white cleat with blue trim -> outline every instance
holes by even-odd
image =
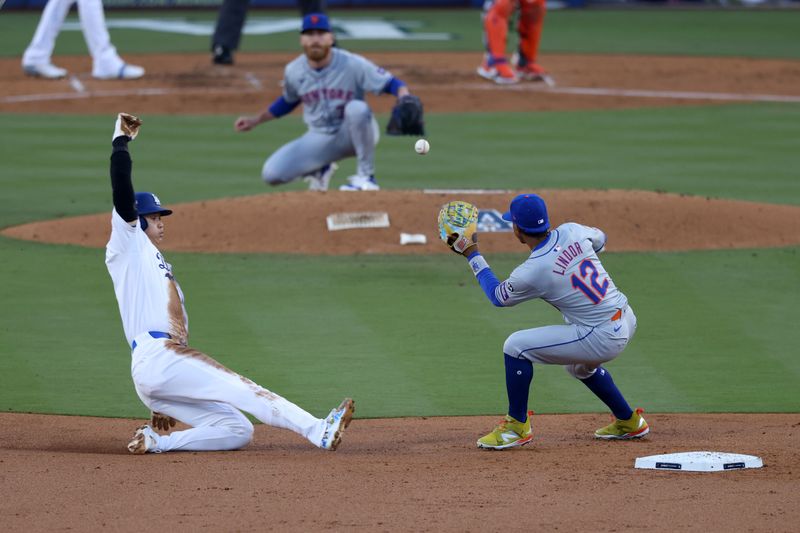
[[[324,421],[325,426],[320,440],[319,447],[326,450],[335,451],[341,442],[342,434],[351,421],[354,413],[354,401],[349,398],[345,398],[339,406],[331,411]]]

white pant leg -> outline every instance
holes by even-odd
[[[43,11],[38,25],[31,42],[25,51],[22,58],[22,65],[29,65],[50,64],[56,39],[61,30],[62,26],[71,6],[76,0],[49,0]]]
[[[265,389],[248,379],[230,370],[201,352],[188,348],[175,345],[173,341],[162,339],[154,339],[145,334],[137,337],[137,347],[133,352],[132,375],[137,392],[148,407],[157,401],[176,402],[183,404],[218,402],[228,404],[242,411],[248,412],[267,425],[288,429],[305,437],[314,444],[318,445],[324,429],[324,420],[319,419],[282,397]]]
[[[116,49],[111,42],[105,21],[103,5],[101,0],[77,0],[80,21],[84,38],[88,49],[93,61],[92,75],[97,77],[110,76],[117,76],[124,65],[124,61],[119,56]]]
[[[148,402],[151,410],[174,418],[192,427],[187,430],[175,431],[168,435],[158,436],[155,451],[159,452],[176,451],[216,451],[240,449],[251,441],[254,429],[252,424],[243,413],[228,404],[217,402],[195,402],[189,403],[155,399]]]

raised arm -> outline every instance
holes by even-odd
[[[132,163],[128,149],[128,143],[137,136],[141,122],[137,117],[124,113],[120,113],[117,118],[112,139],[112,151],[110,165],[110,175],[114,208],[121,218],[133,226],[138,219],[138,213],[135,204],[135,197],[132,182]]]

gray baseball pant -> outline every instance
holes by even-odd
[[[336,133],[324,133],[309,131],[302,136],[284,145],[276,151],[266,160],[262,169],[262,180],[271,185],[283,184],[312,173],[330,163],[352,156],[357,157],[357,173],[364,176],[374,175],[374,159],[375,147],[379,139],[379,126],[365,101],[353,100],[345,105],[343,123]]]

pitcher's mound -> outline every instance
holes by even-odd
[[[176,212],[168,218],[165,240],[160,247],[166,250],[235,253],[265,252],[334,255],[369,254],[414,254],[451,253],[438,239],[436,221],[439,208],[449,200],[460,199],[472,202],[480,208],[504,212],[517,191],[484,194],[464,193],[426,193],[422,191],[328,192],[301,191],[276,193],[183,204],[177,204],[162,196],[163,202]],[[770,247],[800,244],[800,207],[757,203],[644,191],[601,190],[537,190],[547,202],[552,226],[571,221],[597,227],[606,232],[609,238],[608,250],[619,251]],[[110,233],[109,213],[93,215],[33,223],[6,229],[2,233],[9,237],[55,243],[65,243],[104,248]],[[330,232],[325,219],[334,212],[388,212],[390,223],[388,228],[362,228]],[[488,252],[524,252],[522,245],[509,233],[480,233],[481,250]],[[400,245],[400,233],[425,234],[427,244]]]

